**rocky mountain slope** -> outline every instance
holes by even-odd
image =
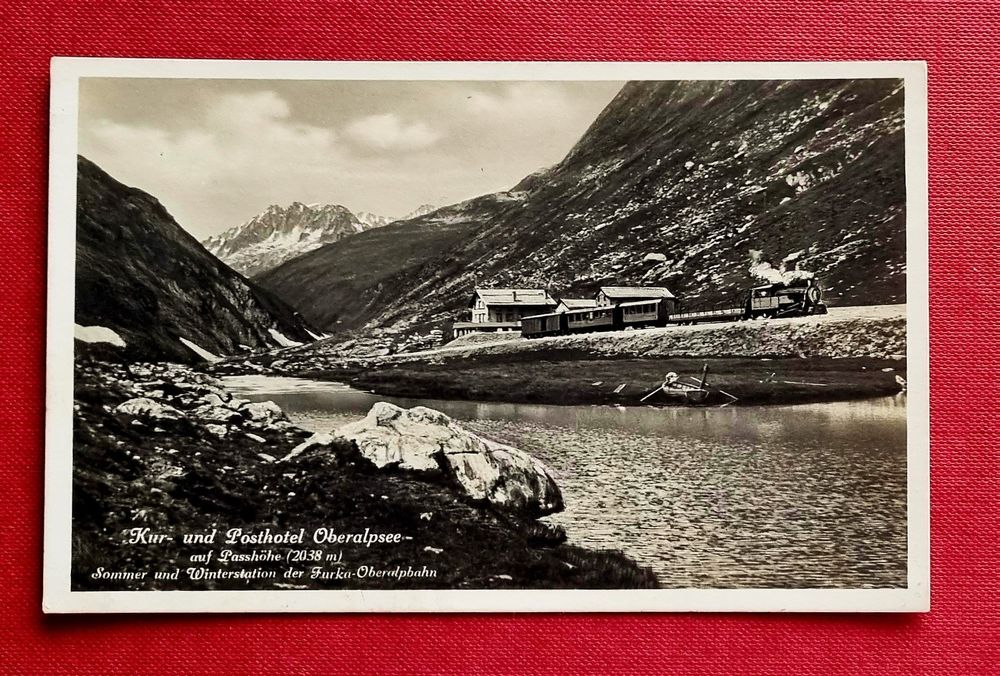
[[[316,338],[303,318],[283,302],[222,263],[176,223],[164,207],[151,195],[118,182],[89,160],[78,157],[77,245],[75,309],[79,349],[88,344],[96,349],[119,349],[132,358],[161,359],[186,362],[310,341]]]
[[[324,328],[370,324],[404,330],[460,318],[472,286],[545,286],[557,295],[587,296],[604,284],[665,285],[690,306],[727,300],[755,281],[749,274],[752,250],[777,267],[786,257],[821,278],[830,305],[903,303],[905,299],[905,223],[903,86],[900,80],[852,80],[633,82],[626,85],[559,165],[529,176],[509,192],[480,198],[446,209],[453,233],[430,247],[419,243],[428,218],[444,219],[444,210],[390,227],[404,236],[365,241],[368,250],[361,266],[352,247],[325,247],[294,260],[260,278],[261,283],[283,297]]]
[[[384,226],[401,219],[362,211],[355,214],[343,206],[334,204],[305,204],[294,202],[288,206],[271,205],[263,212],[245,223],[205,240],[203,244],[210,252],[241,273],[249,277],[263,273],[295,257],[363,231]],[[429,205],[423,205],[403,218],[407,219],[426,214],[435,208]]]

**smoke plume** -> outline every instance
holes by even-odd
[[[763,252],[755,249],[750,250],[751,263],[749,270],[752,277],[770,283],[782,283],[787,284],[800,280],[810,279],[814,277],[814,273],[799,269],[797,261],[804,254],[801,250],[785,256],[778,268],[774,267],[771,262],[763,258]]]

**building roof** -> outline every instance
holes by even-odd
[[[509,322],[473,322],[457,321],[452,323],[452,329],[462,329],[469,328],[483,330],[493,328],[516,328],[520,326],[520,320]]]
[[[597,306],[596,305],[597,301],[592,298],[560,298],[560,304],[571,310],[574,309],[583,309]]]
[[[658,298],[654,299],[644,299],[633,301],[619,303],[619,307],[626,307],[639,306],[651,304],[659,304],[662,300],[662,298]]]
[[[556,306],[556,302],[545,289],[520,289],[476,288],[473,301],[476,295],[488,305],[521,306]]]
[[[550,312],[548,313],[544,313],[527,316],[521,318],[521,322],[528,319],[535,319],[547,317],[554,317],[559,316],[564,313],[558,312]]]
[[[600,288],[600,292],[602,292],[610,299],[631,299],[654,298],[674,298],[674,296],[666,287],[636,287],[614,286],[606,286]]]

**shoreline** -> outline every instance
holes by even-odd
[[[658,387],[670,372],[687,385],[700,380],[702,368],[708,363],[709,399],[697,403],[704,405],[754,405],[829,402],[894,395],[903,390],[906,376],[906,318],[904,306],[867,306],[831,309],[831,315],[585,334],[535,339],[498,335],[468,337],[431,350],[386,354],[384,333],[348,340],[328,339],[315,344],[245,357],[234,357],[207,368],[218,375],[268,375],[295,376],[339,382],[384,396],[511,403],[685,406],[686,402],[658,394],[642,402],[641,397]]]
[[[395,365],[369,369],[349,368],[298,372],[297,377],[340,383],[381,396],[415,399],[460,400],[487,403],[569,405],[651,406],[655,407],[692,405],[713,406],[787,405],[855,400],[896,395],[903,389],[895,377],[906,378],[906,361],[862,359],[827,360],[813,359],[674,359],[550,360],[535,362],[465,360],[461,363]],[[676,373],[680,382],[697,384],[704,366],[708,366],[706,382],[709,393],[706,400],[693,403],[680,396],[656,391],[667,373]]]

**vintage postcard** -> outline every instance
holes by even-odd
[[[52,66],[44,609],[48,612],[419,611],[924,611],[929,607],[926,75],[923,63],[319,63],[58,58]]]

